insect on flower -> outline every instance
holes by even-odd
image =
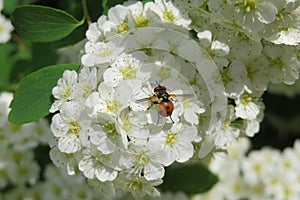
[[[174,104],[175,98],[182,97],[187,97],[194,96],[191,94],[181,94],[175,95],[177,94],[171,94],[167,92],[167,88],[166,87],[161,85],[156,81],[157,85],[153,90],[154,93],[152,97],[139,99],[134,102],[139,103],[141,103],[146,101],[150,101],[152,105],[158,104],[158,119],[157,123],[158,125],[160,115],[161,116],[164,117],[169,117],[173,124],[174,122],[171,116],[173,112],[174,108]]]

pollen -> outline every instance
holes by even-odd
[[[123,128],[127,134],[128,133],[129,133],[132,127],[132,125],[128,117],[128,115],[124,115],[126,116],[121,116],[121,119],[123,123]]]
[[[136,181],[131,181],[128,187],[132,189],[134,191],[141,191],[143,188],[143,183],[138,179],[134,180]]]
[[[92,91],[90,87],[85,87],[83,90],[83,97],[86,98],[90,95]]]
[[[113,54],[111,53],[113,53],[111,49],[107,48],[103,48],[100,53],[99,56],[102,57],[107,57],[111,55]]]
[[[175,21],[175,17],[173,13],[169,11],[165,11],[163,14],[163,19],[167,22],[171,22],[171,23]]]
[[[20,125],[12,124],[11,128],[13,133],[15,133],[21,130],[21,126]]]
[[[190,106],[190,99],[186,98],[188,99],[184,99],[182,102],[183,107],[185,108],[189,108]]]
[[[124,22],[125,23],[123,23],[119,25],[118,25],[117,29],[117,33],[124,34],[126,34],[128,32],[129,28],[128,24]]]
[[[102,125],[103,130],[104,129],[108,136],[113,137],[111,138],[116,138],[119,134],[116,129],[115,124],[111,123],[106,123]]]
[[[250,12],[256,9],[257,7],[256,3],[254,1],[250,0],[247,0],[243,1],[239,3],[236,4],[241,7],[244,11],[249,12]]]
[[[250,101],[251,103],[253,99],[251,95],[247,92],[246,91],[243,95],[242,93],[241,99],[241,103],[244,105],[246,105],[250,103]]]
[[[135,161],[138,166],[144,166],[150,162],[150,158],[144,153],[146,152],[142,152],[142,153],[136,155],[135,157]]]
[[[177,134],[175,133],[171,133],[169,134],[168,135],[166,141],[166,145],[172,146],[176,141],[177,137]]]
[[[118,101],[114,100],[115,101],[108,101],[107,104],[107,109],[108,111],[113,113],[117,113],[120,108],[121,108],[122,104]]]
[[[261,165],[257,163],[253,165],[253,168],[255,172],[259,173],[262,169]]]
[[[121,70],[120,70],[123,76],[123,79],[126,80],[131,80],[135,78],[136,76],[136,71],[134,67],[133,69],[133,67],[129,65],[129,66]]]
[[[230,125],[230,121],[229,120],[225,120],[227,121],[224,121],[222,125],[222,129],[224,130],[228,129]]]
[[[76,121],[72,121],[71,123],[70,121],[69,127],[69,131],[67,132],[69,132],[76,135],[77,137],[79,134],[80,130],[80,126],[78,122]]]
[[[146,27],[148,24],[148,19],[145,17],[141,15],[142,16],[137,17],[135,20],[136,26],[139,27]]]
[[[281,58],[277,57],[277,58],[272,59],[270,65],[271,63],[271,67],[272,66],[279,69],[283,69],[284,67],[284,63]]]
[[[163,80],[170,78],[171,78],[171,69],[166,67],[161,67],[158,73],[158,76]]]
[[[247,77],[251,79],[257,72],[257,70],[255,70],[253,66],[249,65],[247,67],[246,65],[247,73]]]
[[[66,88],[68,89],[63,90],[61,94],[62,94],[63,98],[66,99],[70,96],[71,92],[70,88]]]
[[[232,80],[233,79],[229,76],[228,71],[228,69],[224,69],[221,74],[222,78],[222,79],[224,82],[226,84]]]

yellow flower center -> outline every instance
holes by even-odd
[[[272,66],[279,69],[283,69],[284,67],[284,63],[281,59],[281,58],[278,57],[271,60],[271,66]]]
[[[158,73],[158,76],[163,80],[168,79],[166,78],[171,78],[171,69],[166,67],[161,67]]]
[[[36,126],[35,129],[34,129],[37,135],[42,135],[43,134],[43,130],[41,126]]]
[[[117,113],[120,108],[121,108],[122,104],[118,101],[114,100],[115,101],[111,101],[107,102],[107,109],[108,111],[113,113]]]
[[[135,179],[137,180],[132,181],[128,184],[128,188],[129,188],[133,191],[142,191],[143,189],[143,184],[139,179]]]
[[[129,119],[128,114],[121,116],[120,117],[123,123],[123,129],[124,129],[126,133],[129,133],[132,127],[132,125]]]
[[[253,168],[255,172],[259,173],[260,172],[262,168],[260,164],[256,163],[257,164],[254,164]]]
[[[79,134],[80,130],[80,126],[78,122],[76,121],[72,121],[71,123],[70,121],[69,127],[69,131],[67,132],[69,132],[76,135],[77,137]]]
[[[11,129],[13,133],[15,133],[19,131],[20,131],[21,127],[20,125],[12,124]]]
[[[147,26],[148,22],[148,19],[145,17],[141,15],[142,16],[138,16],[135,20],[136,26],[139,27],[143,27]]]
[[[172,22],[170,23],[174,22],[175,18],[174,14],[171,12],[166,11],[163,13],[163,17],[166,22]]]
[[[141,153],[136,155],[135,157],[135,161],[138,166],[144,166],[150,162],[150,158],[143,152]]]
[[[251,0],[247,0],[243,1],[239,3],[236,4],[241,7],[241,8],[247,12],[251,12],[251,11],[256,9],[257,7],[256,2],[255,2]]]
[[[222,127],[223,130],[228,129],[230,125],[230,121],[228,120],[227,120],[223,122]]]
[[[255,74],[256,74],[257,70],[255,70],[253,66],[249,65],[247,67],[246,65],[247,73],[247,77],[251,79]]]
[[[103,48],[100,53],[99,56],[102,57],[107,57],[111,55],[112,55],[113,51],[109,48]]]
[[[248,92],[244,92],[244,94],[242,94],[241,101],[242,104],[245,105],[250,104],[248,103],[252,102],[253,98],[252,97]]]
[[[91,88],[87,87],[86,86],[83,90],[83,96],[84,98],[88,98],[88,97],[91,93],[92,92]]]
[[[106,123],[102,125],[102,127],[107,134],[109,136],[113,138],[116,138],[119,134],[116,129],[115,124],[111,123]]]
[[[123,76],[123,79],[126,80],[131,80],[135,78],[136,76],[136,71],[134,67],[133,69],[133,67],[129,65],[129,66],[121,70],[120,70]]]
[[[117,26],[117,33],[124,34],[126,34],[128,32],[129,28],[128,24],[124,22],[124,23],[121,24]]]
[[[226,84],[232,80],[233,79],[229,76],[228,71],[228,69],[224,69],[221,73],[222,79],[224,82]]]
[[[64,99],[66,99],[70,96],[71,92],[71,90],[72,89],[68,88],[67,89],[62,91],[62,95]]]
[[[168,135],[166,139],[166,145],[172,146],[175,142],[177,138],[177,133],[172,133],[168,134]]]

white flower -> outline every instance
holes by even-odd
[[[149,25],[149,18],[143,7],[143,3],[139,1],[127,1],[129,2],[124,2],[124,6],[129,10],[135,22],[136,27],[144,27]]]
[[[116,6],[109,9],[108,13],[108,17],[109,21],[113,24],[112,28],[111,28],[113,32],[120,34],[126,34],[127,32],[135,27],[135,23],[132,17],[129,13],[130,13],[128,9],[124,6],[120,5],[116,5]]]
[[[33,184],[37,181],[39,173],[40,168],[38,164],[34,159],[34,155],[33,151],[18,151],[10,150],[6,152],[8,157],[7,170],[7,176],[12,183],[16,185],[25,185],[26,183]]]
[[[115,179],[117,177],[118,173],[115,169],[119,169],[117,165],[111,163],[114,162],[113,157],[109,155],[104,155],[102,154],[91,146],[90,146],[89,150],[87,149],[83,150],[83,155],[78,165],[79,170],[83,172],[83,173],[88,179],[92,179],[96,177],[99,181],[103,182],[107,181],[111,181]]]
[[[176,118],[176,117],[181,116],[183,116],[184,120],[193,125],[198,125],[199,121],[199,114],[206,112],[204,111],[206,110],[202,107],[200,102],[195,100],[191,98],[184,98],[182,101],[178,100],[175,105],[176,107],[174,111],[174,120],[177,121]],[[175,100],[176,102],[176,99]]]
[[[132,54],[122,54],[111,64],[111,68],[106,69],[106,70],[103,75],[104,82],[106,82],[110,83],[115,87],[122,81],[127,81],[127,84],[132,85],[132,87],[136,87],[137,84],[136,81],[140,81],[141,82],[145,81],[150,78],[150,73],[141,71],[140,68],[141,66],[147,59],[146,55],[142,52],[138,51],[139,52],[135,52]]]
[[[119,177],[116,180],[116,185],[124,190],[124,192],[130,192],[135,199],[143,199],[147,193],[149,196],[154,197],[160,196],[160,192],[153,186],[157,186],[164,182],[160,179],[154,180],[148,181],[150,180],[145,179],[145,177],[138,177],[129,175],[124,173],[120,173]]]
[[[250,0],[246,1],[242,0],[237,0],[239,1],[232,1],[235,7],[233,21],[234,21],[239,24],[244,26],[245,29],[251,32],[254,32],[259,31],[263,29],[265,24],[268,24],[274,21],[276,17],[277,11],[278,13],[276,6],[270,2],[268,2],[261,0]],[[228,15],[230,14],[229,12]]]
[[[159,0],[155,0],[155,3],[150,2],[145,5],[145,7],[146,13],[148,9],[158,15],[159,19],[163,22],[170,23],[187,28],[191,22],[191,21],[187,15],[183,15],[183,13],[179,13],[181,12],[175,7],[171,1]]]
[[[258,120],[256,119],[252,119],[254,120],[245,120],[245,126],[246,126],[245,130],[245,134],[250,137],[252,137],[257,133],[259,132],[260,125]]]
[[[13,30],[14,29],[10,21],[11,20],[6,19],[1,13],[0,15],[0,43],[5,43],[9,41],[11,37],[11,33]]]
[[[86,36],[88,40],[95,43],[98,42],[104,42],[105,40],[104,32],[108,30],[105,29],[109,27],[107,26],[110,24],[106,16],[102,15],[97,21],[97,22],[91,24],[88,29],[86,33]]]
[[[185,125],[180,123],[181,124],[174,124],[171,129],[166,132],[163,132],[158,136],[162,138],[163,144],[163,151],[164,149],[167,155],[165,159],[168,160],[169,164],[168,165],[173,163],[176,159],[176,161],[181,163],[185,162],[191,158],[193,156],[194,152],[194,148],[192,143],[196,137],[198,133],[196,127],[192,126]]]
[[[295,83],[295,80],[299,78],[299,75],[300,63],[296,56],[294,47],[285,46],[281,45],[267,45],[269,46],[265,46],[263,51],[264,53],[268,58],[268,69],[269,75],[271,82],[276,84],[279,83],[283,82],[290,85]]]
[[[126,107],[129,103],[129,100],[132,94],[131,95],[131,90],[129,86],[125,84],[120,84],[115,88],[114,89],[112,85],[108,83],[102,82],[99,86],[98,88],[98,92],[93,92],[87,99],[85,103],[88,109],[88,112],[91,117],[96,117],[97,119],[98,114],[102,112],[112,114],[110,115],[116,116],[119,111],[122,107]]]
[[[162,145],[160,141],[151,137],[151,141],[144,140],[144,143],[135,145],[136,144],[132,143],[128,146],[128,153],[123,153],[121,163],[127,170],[125,171],[134,176],[140,177],[143,175],[146,180],[150,181],[162,178],[165,172],[163,165],[171,164],[166,160],[166,153],[161,149]]]
[[[50,158],[55,166],[59,168],[67,167],[67,172],[69,175],[73,175],[75,174],[75,170],[77,167],[77,165],[76,154],[67,154],[60,151],[57,147],[57,145],[54,147],[52,147],[49,153]]]
[[[97,81],[98,81],[97,74],[97,69],[95,68],[89,69],[91,68],[82,68],[79,73],[78,76],[78,83],[75,88],[74,91],[75,98],[73,99],[79,102],[83,102],[83,104],[88,97],[89,97],[92,92],[96,90],[98,84]]]
[[[76,87],[77,83],[77,79],[78,75],[77,75],[76,71],[73,71],[67,70],[65,71],[64,72],[62,78],[59,79],[57,85],[52,89],[52,93],[55,98],[55,100],[50,109],[50,112],[54,113],[55,112],[61,108],[62,104],[69,101],[74,99],[74,90]]]
[[[236,127],[234,126],[232,122],[236,119],[233,106],[228,106],[227,111],[227,115],[225,120],[223,121],[219,120],[216,125],[214,131],[216,135],[215,141],[215,145],[220,148],[225,149],[227,149],[229,144],[230,144],[239,136],[240,132],[240,130]]]
[[[86,54],[82,56],[81,61],[83,65],[88,66],[90,67],[99,65],[112,62],[119,55],[120,55],[124,48],[122,47],[116,46],[118,45],[113,42],[110,41],[105,43],[103,42],[98,42],[94,43],[90,42],[87,42],[85,46],[85,50]]]
[[[130,140],[138,142],[141,139],[143,141],[147,138],[148,138],[150,133],[149,126],[147,126],[148,122],[147,114],[143,111],[133,111],[128,108],[123,109],[118,116],[118,128],[121,134],[127,135],[128,136]]]
[[[9,106],[13,98],[13,94],[8,92],[2,92],[0,95],[0,128],[1,128],[7,123],[8,119],[8,115],[9,111],[10,111]]]
[[[99,122],[92,127],[89,131],[88,135],[90,136],[90,140],[97,148],[102,154],[109,154],[118,151],[120,147],[120,149],[125,149],[127,145],[127,139],[125,134],[120,134],[117,128],[114,118],[109,115],[105,113],[102,113],[98,115],[98,120]]]
[[[238,117],[242,117],[240,118],[252,120],[256,118],[260,111],[259,106],[254,102],[255,98],[256,97],[251,96],[252,91],[247,88],[249,87],[245,86],[244,87],[243,91],[239,94],[235,100],[236,105],[235,109],[237,118]]]
[[[91,125],[91,121],[88,120],[85,115],[80,104],[73,102],[66,102],[62,107],[60,113],[56,114],[52,119],[51,130],[53,132],[54,136],[59,138],[58,141],[58,147],[60,151],[67,153],[73,153],[81,149],[83,144],[81,143],[86,142],[87,138],[86,131]]]

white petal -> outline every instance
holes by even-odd
[[[68,134],[64,136],[59,138],[58,143],[58,149],[63,152],[68,153],[74,153],[81,149],[81,143],[79,139],[76,135],[72,134]]]
[[[103,74],[103,78],[105,82],[107,82],[111,83],[113,87],[115,87],[119,84],[122,79],[123,81],[123,77],[121,73],[118,69],[114,68],[108,68]]]
[[[116,178],[118,173],[116,173],[118,172],[112,169],[107,168],[109,167],[104,167],[103,165],[103,167],[96,169],[95,174],[98,180],[102,181],[103,182],[108,181],[112,181]]]

